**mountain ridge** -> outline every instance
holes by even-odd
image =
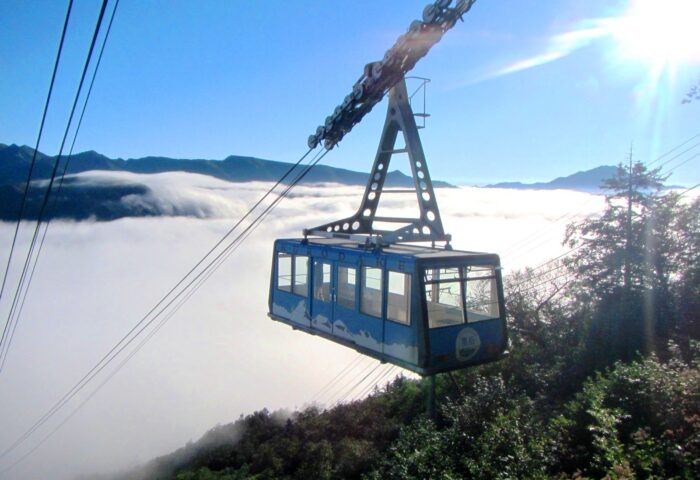
[[[151,156],[133,159],[113,159],[91,150],[72,155],[60,192],[54,190],[47,217],[77,220],[95,219],[101,222],[127,217],[164,216],[206,216],[205,212],[172,204],[164,205],[143,178],[121,179],[118,183],[88,182],[79,175],[88,172],[124,172],[136,174],[160,174],[182,172],[203,175],[233,183],[241,183],[253,181],[276,182],[285,177],[283,184],[290,184],[304,166],[289,175],[294,164],[245,156],[230,155],[223,160],[185,159]],[[0,144],[0,220],[15,221],[22,204],[26,181],[35,150],[28,146]],[[37,151],[31,182],[22,217],[29,220],[38,218],[45,193],[57,157]],[[369,174],[325,165],[316,165],[300,183],[306,185],[328,183],[363,186],[368,182]],[[413,188],[413,179],[397,170],[387,172],[385,185],[389,187]],[[434,187],[455,188],[452,184],[442,181],[433,181]],[[63,169],[62,163],[58,171],[60,176]]]
[[[124,171],[134,173],[150,174],[177,171],[207,175],[230,182],[267,181],[276,181],[284,175],[293,164],[279,161],[262,159],[249,156],[230,155],[222,160],[200,159],[180,159],[157,156],[124,159],[120,158],[113,159],[93,150],[78,153],[71,156],[67,174],[75,174],[93,170],[106,171]],[[34,149],[25,145],[0,145],[0,185],[8,185],[25,182]],[[316,165],[300,183],[338,183],[348,185],[366,185],[369,177],[367,173],[323,165]],[[50,156],[38,151],[32,180],[49,179],[56,156]],[[413,187],[412,178],[395,169],[387,174],[386,185],[390,187]],[[436,180],[432,182],[435,187],[450,188],[454,186],[447,182]]]
[[[558,177],[551,181],[547,182],[521,183],[523,182],[501,182],[494,184],[487,185],[483,188],[533,189],[543,189],[547,190],[556,189],[565,189],[582,191],[596,193],[602,190],[601,186],[604,180],[613,177],[617,170],[617,166],[607,165],[604,165],[588,170],[579,171],[567,176]]]

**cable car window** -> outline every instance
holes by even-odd
[[[299,255],[294,256],[293,293],[303,296],[307,296],[308,260],[308,256]]]
[[[439,269],[425,269],[425,294],[429,325],[430,328],[435,328],[460,324],[464,323],[464,312],[462,298],[462,291],[459,268],[443,268]]]
[[[367,267],[363,267],[362,271],[361,294],[361,312],[370,315],[377,317],[381,317],[382,311],[382,270],[378,268]]]
[[[496,318],[500,318],[500,311],[495,272],[492,267],[473,267],[465,267],[467,280],[465,284],[467,317],[468,322],[478,321]]]
[[[277,285],[278,289],[289,292],[292,292],[292,255],[281,252],[278,253],[277,278]]]
[[[410,308],[411,276],[404,273],[389,271],[388,276],[387,318],[393,321],[408,325],[410,324],[409,314]]]
[[[356,281],[356,268],[352,268],[340,266],[338,268],[338,292],[337,301],[339,305],[351,309],[355,309]]]
[[[319,261],[314,261],[314,298],[321,301],[330,302],[331,298],[331,264]]]

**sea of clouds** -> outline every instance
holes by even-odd
[[[302,229],[349,216],[357,209],[364,188],[338,185],[298,186],[157,334],[58,431],[2,477],[7,479],[68,478],[93,472],[107,473],[133,467],[196,439],[216,424],[224,424],[259,409],[291,409],[317,402],[327,406],[346,395],[348,384],[378,363],[339,345],[292,330],[267,318],[267,300],[273,239],[299,236]],[[235,184],[185,172],[150,175],[108,172],[87,172],[79,175],[79,181],[94,185],[140,183],[149,186],[150,194],[124,198],[124,202],[144,202],[173,217],[127,218],[110,222],[53,222],[4,370],[0,374],[0,451],[4,450],[60,398],[183,276],[271,185],[257,182]],[[462,187],[436,190],[445,229],[453,235],[454,248],[500,253],[505,271],[537,265],[567,250],[561,245],[565,224],[599,212],[604,202],[600,196],[568,191],[527,191]],[[101,384],[102,375],[22,446],[0,460],[0,471],[31,450]],[[23,223],[7,295],[0,301],[0,320],[4,323],[32,226]],[[414,212],[410,196],[391,196],[381,208],[398,217]],[[15,225],[0,222],[0,265],[4,265]],[[352,361],[346,382],[318,396],[318,392]]]

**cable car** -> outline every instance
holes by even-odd
[[[393,363],[422,375],[432,375],[498,359],[506,346],[506,335],[501,274],[498,255],[460,251],[406,244],[394,244],[376,249],[360,242],[335,238],[315,238],[311,239],[282,239],[275,242],[269,302],[270,316],[299,330],[326,338],[383,361]]]
[[[495,254],[452,250],[451,236],[445,233],[415,120],[416,115],[425,119],[428,114],[413,114],[405,81],[402,77],[389,91],[387,116],[372,170],[358,211],[351,217],[305,230],[303,238],[275,240],[270,283],[269,316],[296,329],[323,337],[385,362],[389,362],[426,376],[500,359],[505,350],[507,339],[503,290],[499,257]],[[419,213],[418,218],[404,218],[376,215],[381,198],[392,193],[415,194]],[[387,187],[385,183],[391,160],[396,155],[407,155],[413,178],[413,189]],[[308,141],[312,149],[318,142],[319,132],[330,137],[328,148],[351,126],[330,120],[325,127],[339,129],[341,133],[320,129]],[[406,146],[395,146],[401,133]],[[420,79],[424,89],[428,79]]]
[[[430,377],[431,393],[435,387],[434,374],[498,359],[505,350],[507,337],[499,257],[494,254],[456,251],[450,246],[451,237],[444,230],[418,130],[425,126],[425,92],[428,79],[404,76],[471,8],[476,0],[436,0],[423,9],[422,20],[414,20],[380,61],[368,63],[351,91],[307,140],[310,151],[321,145],[329,151],[388,93],[387,114],[375,159],[359,209],[353,216],[303,231],[302,239],[283,239],[275,241],[269,301],[269,316],[300,330],[327,338],[384,361],[390,362]],[[381,198],[394,193],[415,195],[419,214],[416,219],[376,215]],[[396,155],[407,155],[413,180],[412,189],[395,188],[385,185],[391,159]],[[420,90],[423,94],[423,113],[414,113],[410,102]],[[415,78],[422,82],[412,94],[408,94],[405,78]],[[396,146],[400,133],[406,146]],[[422,118],[423,124],[418,128],[415,117]]]

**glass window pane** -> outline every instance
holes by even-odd
[[[480,277],[483,279],[475,280],[468,280],[465,285],[466,293],[466,298],[467,318],[469,322],[499,318],[500,312],[498,300],[496,280],[495,277],[488,278]]]
[[[277,285],[280,290],[291,292],[292,288],[292,256],[282,252],[278,252],[277,275]]]
[[[430,328],[434,328],[464,323],[464,316],[460,276],[460,267],[448,268],[432,269],[426,270],[426,277],[425,294],[429,325]]]
[[[356,285],[356,278],[357,272],[356,268],[348,268],[347,271],[348,284],[352,285]]]
[[[451,280],[458,281],[460,278],[459,271],[459,267],[453,268],[443,268],[439,269],[439,277],[440,281],[447,281]]]
[[[410,306],[410,291],[411,279],[410,275],[398,272],[388,271],[388,278],[387,319],[406,324],[410,324],[409,318]]]
[[[308,261],[308,257],[299,255],[294,257],[294,265],[295,269],[294,274],[293,293],[298,295],[307,296]]]
[[[462,307],[460,284],[456,282],[441,283],[437,284],[438,290],[437,302],[443,305],[451,307],[460,308]]]
[[[362,271],[361,298],[361,312],[381,318],[382,308],[382,270],[378,268],[367,267],[363,267]]]
[[[316,261],[314,263],[314,298],[321,301],[330,302],[331,298],[331,264],[322,262]]]
[[[356,268],[352,268],[340,266],[338,268],[338,304],[346,308],[355,309],[356,281]]]

